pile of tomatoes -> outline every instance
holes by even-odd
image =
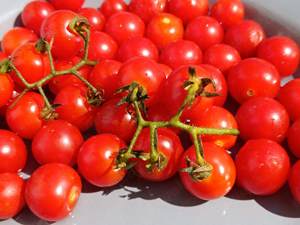
[[[34,0],[24,7],[21,16],[24,27],[15,27],[6,32],[1,40],[0,109],[2,123],[0,133],[0,219],[8,219],[19,213],[25,205],[37,216],[47,221],[57,221],[67,216],[74,208],[80,195],[82,187],[81,179],[99,187],[110,187],[122,181],[129,169],[116,167],[120,152],[130,144],[138,125],[135,112],[130,104],[118,105],[123,96],[115,91],[134,82],[142,86],[147,93],[145,118],[150,121],[168,121],[178,112],[188,93],[183,84],[189,79],[190,68],[194,69],[198,78],[206,78],[214,82],[205,86],[204,92],[217,94],[197,96],[192,104],[185,108],[180,119],[184,123],[202,128],[239,129],[241,136],[225,135],[201,135],[204,160],[212,166],[212,173],[203,179],[194,179],[187,169],[197,161],[194,146],[184,150],[179,129],[169,128],[159,128],[157,132],[157,149],[167,160],[163,168],[147,167],[148,162],[137,157],[129,160],[137,174],[147,180],[158,182],[171,178],[178,172],[183,185],[191,193],[202,200],[209,200],[225,196],[236,183],[242,188],[255,195],[270,195],[276,192],[288,181],[291,192],[296,200],[300,203],[300,161],[295,160],[300,157],[300,79],[294,79],[281,87],[281,79],[295,73],[298,68],[300,52],[297,43],[287,36],[267,37],[262,26],[254,20],[245,19],[244,4],[239,0],[219,0],[211,6],[207,0],[132,0],[128,5],[122,0],[105,0],[98,8],[83,8],[84,0]],[[73,20],[84,17],[89,23],[90,37],[87,46],[79,34],[70,28]],[[137,138],[133,149],[141,154],[150,152],[150,130],[145,127]],[[18,175],[26,167],[28,151],[40,165],[26,181]],[[70,70],[69,74],[52,78],[44,84],[45,94],[35,89],[26,90],[32,84],[46,78],[54,70],[58,72]],[[101,92],[102,105],[94,105],[89,96],[89,88],[84,80]],[[39,44],[41,38],[51,44],[51,55],[42,50]],[[72,70],[85,55],[87,49],[89,62],[76,71]],[[48,98],[54,107],[56,115],[55,119],[47,117]],[[223,106],[229,102],[235,102],[239,107],[235,115]],[[237,154],[233,156],[230,150],[236,145],[238,138],[242,144]],[[287,141],[286,149],[281,145]],[[98,134],[91,132],[95,128]],[[85,79],[80,79],[74,73]]]

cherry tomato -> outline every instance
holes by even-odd
[[[27,139],[32,139],[34,136],[42,126],[44,122],[42,115],[42,111],[45,105],[43,97],[39,94],[34,92],[28,92],[16,102],[14,106],[8,108],[6,112],[6,121],[9,127],[12,131],[16,133],[20,136]]]
[[[108,18],[115,13],[122,11],[126,11],[127,9],[127,5],[124,0],[105,0],[101,5],[99,10],[103,13],[106,18]]]
[[[278,70],[281,76],[288,76],[293,74],[298,69],[299,63],[300,53],[299,48],[296,42],[288,37],[284,36],[275,36],[264,40],[259,46],[257,50],[257,56],[268,61],[274,65]]]
[[[232,188],[235,182],[236,176],[236,171],[234,163],[231,157],[221,148],[211,143],[203,143],[204,153],[204,157],[206,161],[212,165],[213,169],[211,174],[208,178],[201,180],[197,181],[192,178],[188,173],[184,172],[180,172],[180,177],[183,184],[186,189],[192,194],[198,198],[204,200],[210,200],[222,197],[226,195]],[[187,163],[187,159],[191,160],[192,162],[196,162],[195,150],[193,146],[184,153],[181,159],[180,168],[182,169],[188,167]]]
[[[289,125],[289,119],[288,114],[285,109],[280,103],[273,99],[265,97],[255,97],[245,102],[239,109],[236,115],[236,118],[240,132],[240,137],[244,140],[266,138],[278,142],[282,142],[286,135]]]
[[[175,175],[178,169],[179,163],[180,158],[183,152],[184,151],[179,138],[172,130],[166,128],[162,128],[157,130],[157,149],[159,153],[163,155],[167,161],[167,163],[164,168],[160,169],[160,170],[156,167],[151,170],[147,169],[146,166],[149,162],[149,160],[145,161],[137,158],[136,162],[135,169],[139,176],[147,180],[159,182],[157,181],[163,181],[168,179]],[[136,143],[134,148],[138,151],[145,153],[150,153],[150,129],[144,129],[141,133]]]
[[[0,218],[1,220],[5,220],[11,218],[15,216],[21,211],[25,204],[24,196],[25,184],[24,180],[14,173],[1,173],[0,176]]]
[[[224,33],[222,26],[218,23],[218,21],[211,17],[205,16],[199,16],[188,23],[186,27],[185,33],[184,35],[185,39],[193,41],[204,51],[205,50],[211,46],[215,44],[221,43],[223,41]]]
[[[141,18],[136,15],[132,13],[126,12],[118,12],[109,17],[108,19],[105,26],[105,32],[108,34],[117,41],[118,44],[121,44],[125,41],[132,38],[137,37],[141,37],[144,35],[145,29],[145,25]]]
[[[61,9],[67,10],[71,10],[75,12],[77,12],[83,5],[85,1],[85,0],[53,0],[49,0],[49,1],[56,9],[63,10]]]
[[[117,57],[121,62],[125,62],[130,59],[134,57],[139,57],[137,56],[148,58],[157,61],[159,53],[157,48],[154,43],[150,40],[146,38],[142,37],[137,37],[129,39],[123,42],[118,51]]]
[[[19,94],[19,92],[17,91],[13,90],[12,96],[4,106],[0,107],[0,116],[4,117],[6,113],[7,109],[11,104],[14,100],[16,96],[17,97]]]
[[[108,99],[112,97],[114,93],[117,89],[119,87],[118,82],[119,78],[118,73],[122,65],[120,62],[113,60],[102,60],[94,67],[88,78],[88,81],[95,87],[99,90],[102,91],[104,99]]]
[[[1,62],[6,59],[8,58],[6,54],[4,52],[0,51],[0,62]]]
[[[84,86],[67,86],[59,92],[56,96],[54,100],[54,104],[57,104],[56,112],[58,113],[58,118],[66,121],[78,127],[81,131],[85,131],[89,129],[93,124],[95,113],[95,108],[89,104],[87,95],[88,89]]]
[[[160,62],[165,64],[171,67],[171,68],[175,69],[183,65],[187,65],[194,64],[196,65],[201,63],[202,61],[202,52],[200,48],[194,42],[185,40],[179,40],[174,42],[173,42],[168,45],[164,48],[162,50],[160,56]]]
[[[53,38],[52,52],[53,56],[59,59],[68,59],[76,56],[83,47],[83,41],[80,36],[72,31],[69,27],[70,23],[75,19],[79,17],[77,14],[71,11],[67,10],[57,10],[50,14],[43,22],[41,28],[41,37],[45,39],[49,44]],[[64,1],[60,1],[61,3],[66,2]]]
[[[251,98],[256,97],[266,97],[275,98],[279,92],[280,86],[280,76],[275,67],[271,64],[264,60],[257,58],[249,58],[243,60],[237,65],[230,70],[227,77],[228,85],[231,96],[240,103],[242,103]]]
[[[146,23],[148,23],[152,17],[159,13],[163,12],[166,6],[167,0],[154,0],[156,1],[150,0],[131,0],[129,4],[129,11],[136,14],[137,15]]]
[[[124,142],[116,136],[111,134],[101,134],[92,137],[85,142],[82,146],[79,152],[78,159],[78,168],[80,173],[86,180],[94,185],[101,187],[108,187],[113,186],[120,182],[124,178],[126,174],[126,169],[116,169],[115,166],[116,158],[122,148],[126,147],[125,146]]]
[[[40,167],[36,170],[34,172],[28,181],[25,190],[25,199],[28,206],[33,213],[40,218],[44,220],[51,221],[57,221],[67,217],[74,208],[78,200],[82,187],[81,180],[79,176],[76,171],[72,168],[66,165],[57,163],[50,163]]]
[[[19,47],[28,42],[32,42],[37,41],[38,37],[33,31],[25,28],[19,27],[14,27],[5,33],[2,39],[1,44],[1,48],[4,53],[8,55],[10,55]]]
[[[256,195],[270,195],[278,191],[285,183],[287,181],[290,169],[290,163],[289,158],[285,150],[280,145],[273,141],[266,139],[256,139],[247,141],[245,145],[240,149],[237,155],[235,160],[237,172],[237,181],[239,185],[249,192]]]
[[[172,72],[173,71],[172,68],[167,65],[163,64],[158,64],[158,65],[163,73],[165,74],[165,78],[169,78],[168,77]]]
[[[91,30],[95,30],[99,31],[103,30],[106,20],[104,16],[101,12],[94,8],[81,8],[78,13],[80,15],[86,18],[89,22]]]
[[[4,130],[0,130],[0,174],[3,173],[9,172],[14,173],[21,171],[25,166],[27,158],[27,152],[26,147],[23,141],[20,137],[13,133],[9,131]]]
[[[226,33],[225,36],[224,41],[225,43],[230,45],[239,51],[240,54],[242,58],[246,58],[249,57],[254,56],[258,45],[265,39],[265,33],[261,25],[256,22],[252,20],[245,20],[240,23],[229,28]]]
[[[175,41],[183,39],[184,29],[181,19],[171,14],[165,13],[159,13],[152,17],[147,26],[146,32],[146,36],[156,44],[156,46],[160,49],[166,46],[172,42]]]
[[[45,18],[46,18],[55,10],[53,6],[48,2],[44,0],[35,0],[37,1],[32,1],[27,4],[24,8],[21,14],[22,21],[25,27],[32,30],[38,35],[40,34],[41,25]]]
[[[212,7],[211,12],[211,16],[215,18],[222,24],[224,28],[228,28],[234,25],[236,25],[240,23],[244,18],[245,11],[243,3],[239,0],[218,0]]]
[[[300,203],[300,188],[299,190],[300,184],[300,161],[297,161],[292,168],[291,171],[289,178],[289,186],[292,194],[295,200],[299,203]]]
[[[297,121],[293,123],[293,124],[289,129],[287,137],[287,141],[288,141],[289,148],[294,155],[298,158],[300,158],[300,138],[299,140],[300,134],[300,119],[297,120]]]
[[[277,97],[280,103],[285,107],[289,114],[290,118],[294,121],[298,119],[300,119],[300,108],[294,106],[298,106],[300,103],[300,79],[295,79],[290,81],[281,88]]]
[[[14,84],[9,74],[4,73],[6,74],[0,74],[0,107],[2,107],[6,105],[11,98],[13,94],[14,86]]]

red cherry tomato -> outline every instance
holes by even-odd
[[[245,11],[243,3],[239,0],[218,0],[212,7],[211,12],[211,16],[215,18],[222,24],[224,28],[228,28],[234,25],[236,25],[240,23],[244,18]]]
[[[70,23],[76,18],[78,18],[77,14],[71,11],[67,10],[57,10],[50,14],[43,22],[41,28],[41,37],[45,39],[49,44],[53,38],[52,52],[53,56],[59,59],[68,59],[76,56],[83,47],[83,41],[80,36],[72,31],[69,27]],[[65,2],[64,0],[59,2]]]
[[[126,12],[118,12],[109,17],[108,19],[105,26],[105,32],[108,34],[118,42],[118,44],[122,44],[125,41],[132,38],[137,37],[141,37],[144,35],[145,29],[145,25],[141,18],[136,15],[132,13]]]
[[[257,56],[268,61],[274,65],[278,70],[281,76],[288,76],[293,74],[298,69],[299,63],[300,53],[299,48],[296,42],[288,37],[284,36],[275,36],[264,40],[259,46],[257,50]]]
[[[224,32],[222,27],[218,22],[218,21],[211,17],[205,16],[199,16],[188,23],[186,27],[185,33],[184,35],[185,39],[193,41],[204,51],[205,50],[211,46],[222,42],[224,36]]]
[[[5,116],[7,109],[11,104],[15,98],[16,97],[20,94],[16,91],[14,89],[12,95],[12,96],[4,106],[0,107],[0,118],[1,116],[3,117]]]
[[[9,74],[1,74],[0,72],[0,107],[2,107],[6,105],[11,98],[13,94],[14,86],[14,84]]]
[[[242,58],[245,58],[249,57],[254,56],[258,45],[265,39],[265,34],[263,29],[260,24],[252,20],[244,20],[244,21],[238,24],[233,26],[228,29],[225,35],[224,41],[225,43],[230,45],[239,51],[240,54]]]
[[[75,164],[77,160],[77,154],[84,140],[78,128],[67,122],[62,120],[53,120],[44,125],[37,133],[34,138],[32,144],[32,152],[34,157],[40,164],[55,163],[61,163],[66,164],[71,166]]]
[[[231,96],[240,103],[242,103],[251,98],[256,97],[266,97],[275,98],[279,92],[280,86],[280,76],[275,67],[271,64],[264,60],[256,58],[250,58],[243,60],[230,70],[227,77],[228,85]]]
[[[3,173],[9,172],[14,173],[21,171],[25,166],[27,158],[27,152],[26,147],[22,139],[15,134],[9,131],[4,130],[0,130],[0,174]]]
[[[137,56],[148,58],[157,61],[159,53],[157,48],[154,43],[150,40],[146,38],[142,37],[137,37],[129,39],[123,42],[118,51],[117,57],[121,62],[125,62],[130,59],[134,57],[139,57]]]
[[[45,18],[46,18],[55,10],[53,6],[48,2],[44,0],[35,0],[37,1],[32,1],[27,4],[24,8],[21,15],[22,21],[25,27],[32,30],[38,35],[40,34],[41,25]]]
[[[188,65],[192,64],[196,65],[201,63],[202,61],[202,52],[201,50],[194,42],[190,41],[183,40],[180,40],[173,42],[168,45],[164,48],[162,50],[160,56],[160,62],[165,64],[169,66],[174,69],[175,69],[183,65]]]
[[[15,216],[21,211],[25,204],[24,196],[25,184],[24,180],[14,173],[1,173],[0,176],[0,220],[5,220],[11,218]]]
[[[168,77],[172,72],[173,71],[172,68],[167,65],[163,64],[158,64],[158,65],[163,73],[165,74],[165,78],[169,78]]]
[[[120,182],[124,178],[126,174],[126,169],[116,169],[115,166],[116,158],[119,153],[121,149],[125,147],[123,141],[116,136],[111,134],[101,134],[92,137],[85,142],[82,146],[79,152],[78,159],[78,168],[80,173],[86,180],[94,185],[101,187],[108,187],[113,186]]]
[[[85,0],[54,0],[49,0],[50,3],[57,9],[71,10],[75,12],[77,12],[83,5],[85,1]]]
[[[289,119],[288,114],[285,109],[280,103],[273,99],[265,97],[255,97],[245,102],[239,109],[236,115],[236,118],[240,132],[240,137],[244,140],[266,138],[278,142],[282,142],[286,135],[289,125]]]
[[[289,129],[287,137],[287,141],[288,141],[289,148],[294,155],[298,158],[300,158],[300,123],[300,119],[297,120],[297,121],[293,123],[293,124]]]
[[[152,17],[159,13],[163,12],[166,6],[167,0],[154,0],[156,1],[150,0],[131,0],[129,4],[129,11],[136,14],[137,15],[146,23],[148,23]]]
[[[160,171],[157,167],[150,170],[145,167],[149,162],[149,160],[145,161],[137,158],[135,168],[136,172],[144,179],[157,182],[166,180],[174,176],[178,169],[179,163],[180,158],[183,152],[183,148],[180,141],[179,137],[171,130],[166,128],[162,128],[157,130],[157,150],[164,156],[167,163],[164,168],[163,167]],[[145,153],[150,153],[150,129],[144,129],[141,133],[136,143],[134,148],[138,151]]]
[[[159,13],[152,17],[147,26],[146,35],[149,39],[153,41],[156,46],[160,49],[166,46],[172,42],[175,41],[183,39],[184,29],[181,19],[171,14],[165,13]]]
[[[295,107],[298,106],[300,103],[300,79],[295,79],[293,80],[292,80],[286,84],[281,88],[277,97],[280,103],[285,107],[289,114],[290,118],[294,121],[298,119],[300,119],[300,107]]]
[[[300,161],[297,161],[292,168],[291,171],[289,178],[289,186],[292,194],[295,200],[299,203],[300,203],[300,188],[299,190],[300,184]]]
[[[15,50],[19,47],[28,42],[33,42],[37,40],[38,38],[36,34],[31,30],[25,28],[19,27],[14,27],[5,33],[2,39],[1,44],[1,48],[5,54],[10,55],[12,54],[14,50]]]
[[[206,161],[212,165],[213,169],[211,175],[207,178],[202,180],[196,181],[186,172],[180,172],[180,177],[183,184],[186,189],[192,194],[198,198],[204,200],[210,200],[222,197],[226,195],[232,188],[235,182],[236,176],[236,171],[234,163],[231,157],[221,148],[211,143],[203,143],[204,151],[204,157]],[[196,158],[195,151],[194,147],[191,147],[182,155],[180,167],[182,169],[188,167],[187,163],[187,159],[191,160],[192,162],[196,162]]]
[[[267,139],[257,139],[253,140],[249,140],[240,150],[237,155],[235,160],[237,172],[237,181],[239,185],[249,192],[256,195],[270,195],[278,191],[285,183],[287,181],[290,169],[290,163],[289,158],[285,150],[277,143]]]
[[[81,8],[78,13],[80,15],[84,17],[88,20],[89,23],[92,31],[93,30],[101,31],[104,27],[106,20],[104,16],[101,12],[94,8]]]
[[[0,62],[1,62],[6,59],[8,58],[6,54],[4,52],[0,51]]]
[[[105,0],[101,5],[99,10],[103,13],[106,18],[108,18],[115,13],[122,11],[126,11],[127,9],[127,5],[124,0]]]
[[[25,199],[28,206],[33,213],[40,218],[44,220],[51,221],[57,221],[67,217],[74,208],[78,200],[82,187],[81,180],[79,176],[76,171],[72,168],[66,165],[57,163],[51,163],[42,166],[36,169],[28,181],[25,190]]]

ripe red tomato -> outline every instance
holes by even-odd
[[[287,137],[288,144],[289,148],[294,155],[298,158],[300,158],[300,138],[299,140],[300,134],[300,119],[297,120],[297,121],[293,123],[293,124],[289,129]]]
[[[32,30],[38,35],[40,34],[40,30],[42,23],[44,20],[46,18],[55,10],[53,6],[48,2],[44,0],[35,0],[37,1],[32,1],[27,4],[24,8],[21,15],[22,21],[25,27]]]
[[[13,101],[19,94],[17,91],[13,90],[12,96],[4,106],[0,107],[0,118],[1,116],[3,117],[5,116],[7,109]]]
[[[104,99],[108,99],[112,97],[114,93],[117,89],[119,87],[118,82],[119,78],[118,73],[122,65],[120,62],[113,60],[102,60],[94,67],[88,78],[88,81],[95,87],[99,90],[102,91]]]
[[[211,17],[205,16],[199,16],[188,23],[186,27],[185,33],[184,35],[185,39],[193,41],[204,51],[205,50],[211,46],[215,44],[221,43],[223,41],[224,33],[222,26],[218,23],[218,21]]]
[[[256,22],[252,20],[245,20],[240,23],[229,28],[226,33],[225,36],[224,41],[225,43],[230,45],[239,51],[240,54],[242,58],[245,58],[250,57],[255,55],[257,47],[265,38],[265,33],[261,25]]]
[[[5,130],[0,130],[0,174],[3,173],[9,172],[14,173],[21,171],[25,166],[27,158],[27,152],[26,147],[23,141],[20,137],[13,133],[9,131]]]
[[[154,43],[150,40],[146,38],[142,37],[136,37],[127,40],[123,42],[118,51],[117,58],[119,61],[124,62],[134,57],[139,57],[137,56],[148,58],[157,61],[159,53],[157,48]]]
[[[169,0],[167,3],[167,11],[182,19],[183,23],[186,24],[193,19],[199,16],[202,16],[207,15],[209,7],[209,1],[207,0]]]
[[[8,58],[6,54],[4,52],[0,51],[0,62],[1,62],[6,59]]]
[[[282,142],[286,135],[289,125],[289,119],[288,114],[285,109],[280,103],[273,99],[265,97],[255,97],[245,102],[239,109],[236,115],[236,118],[240,132],[240,137],[244,140],[266,138],[278,142]]]
[[[42,126],[44,122],[42,115],[42,111],[45,105],[43,97],[41,95],[34,92],[28,92],[22,97],[18,101],[12,108],[8,108],[6,112],[6,121],[9,127],[12,131],[16,133],[20,136],[27,139],[32,139],[34,136]]]
[[[83,5],[85,1],[85,0],[54,0],[49,0],[49,1],[55,8],[60,10],[63,9],[67,10],[71,10],[75,12],[77,12]]]
[[[200,48],[194,42],[185,40],[179,40],[171,43],[162,49],[160,56],[160,62],[165,64],[169,66],[173,69],[175,69],[183,65],[188,65],[192,64],[196,65],[201,63],[202,61],[202,52]]]
[[[183,39],[184,29],[181,19],[171,14],[167,13],[159,13],[152,17],[147,26],[146,35],[149,39],[153,41],[156,46],[160,49],[166,46],[172,42],[175,41]]]
[[[1,173],[0,176],[0,220],[5,220],[11,218],[15,216],[21,211],[25,204],[24,195],[25,184],[24,180],[14,173]]]
[[[52,52],[53,56],[59,59],[68,59],[73,57],[77,55],[83,46],[83,41],[79,35],[71,31],[69,28],[70,23],[79,16],[77,14],[71,11],[67,10],[57,10],[50,14],[43,22],[41,28],[41,37],[45,39],[49,44],[53,38]],[[67,1],[59,1],[63,3]]]
[[[38,131],[33,140],[32,145],[32,151],[33,155],[37,162],[41,164],[54,163],[61,163],[66,164],[72,166],[77,162],[77,155],[80,148],[84,140],[78,128],[67,122],[62,120],[54,120],[47,123]]]
[[[10,55],[12,54],[14,50],[15,50],[19,47],[28,42],[33,42],[37,40],[38,40],[38,36],[31,30],[25,28],[19,27],[14,27],[5,33],[2,39],[1,44],[1,48],[4,53],[9,56]]]
[[[291,119],[291,120],[296,121],[294,120],[300,119],[300,107],[294,107],[297,106],[300,104],[300,79],[295,79],[290,81],[281,88],[277,97],[280,103],[285,107],[288,112]]]
[[[95,30],[99,31],[103,30],[106,20],[104,16],[101,12],[94,8],[81,8],[78,13],[80,15],[86,18],[88,21],[90,25],[91,30]]]
[[[256,195],[270,195],[278,191],[285,183],[287,181],[290,169],[290,163],[289,158],[285,150],[280,145],[273,141],[266,139],[256,139],[254,140],[249,140],[239,151],[237,155],[235,160],[237,172],[237,181],[239,185],[249,192]]]
[[[154,0],[156,1],[150,0],[131,0],[129,4],[129,11],[136,14],[137,15],[146,23],[148,23],[152,17],[159,13],[163,12],[166,6],[167,2],[167,0]]]
[[[141,18],[134,14],[129,12],[118,12],[109,17],[108,19],[105,26],[105,32],[108,34],[117,41],[118,44],[122,44],[125,41],[132,38],[137,37],[143,37],[144,35],[145,29],[145,25]]]
[[[237,65],[230,70],[227,77],[228,85],[230,93],[233,98],[240,103],[242,103],[251,98],[256,97],[266,97],[275,98],[279,92],[280,86],[280,76],[275,67],[271,64],[264,60],[257,58],[248,58],[243,60]]]
[[[6,105],[11,98],[13,94],[14,86],[14,84],[9,74],[4,73],[6,74],[0,74],[0,107],[2,107]]]
[[[82,187],[81,180],[79,176],[76,171],[72,168],[66,165],[57,163],[50,163],[40,167],[36,170],[34,172],[28,181],[25,190],[25,199],[28,206],[33,213],[40,218],[44,220],[51,221],[57,221],[67,217],[74,208],[78,200]]]
[[[241,61],[241,58],[238,51],[232,47],[228,45],[224,44],[217,44],[210,47],[205,51],[203,59],[204,63],[210,64],[218,68],[219,69],[226,75],[229,70],[230,69]]]
[[[158,139],[157,146],[157,150],[167,159],[167,163],[164,168],[160,170],[156,167],[151,170],[147,169],[146,166],[150,161],[149,160],[145,161],[137,158],[136,162],[135,169],[139,176],[147,180],[159,182],[166,180],[174,176],[178,169],[179,163],[180,158],[183,152],[184,151],[179,138],[172,130],[166,128],[158,129],[157,134]],[[150,154],[150,129],[144,129],[141,133],[135,145],[134,149],[141,152]]]
[[[300,161],[297,161],[292,168],[291,171],[289,178],[289,186],[292,194],[295,200],[300,203],[300,172]]]
[[[296,42],[288,37],[284,36],[275,36],[264,40],[259,46],[257,50],[257,56],[268,61],[274,65],[278,70],[281,76],[288,76],[293,74],[298,69],[299,63],[300,53],[299,48]]]
[[[158,65],[163,73],[165,74],[165,78],[167,79],[168,77],[172,72],[173,71],[172,68],[167,65],[163,64],[158,64]]]
[[[95,114],[95,108],[89,104],[87,95],[88,89],[84,86],[67,86],[59,92],[56,96],[54,100],[54,104],[60,105],[55,109],[58,114],[58,119],[65,120],[78,127],[81,131],[85,131],[92,127]]]
[[[80,173],[86,180],[94,185],[101,187],[108,187],[113,186],[120,182],[124,178],[126,174],[126,169],[116,169],[115,167],[116,159],[121,149],[125,147],[124,142],[116,136],[111,134],[101,134],[92,137],[85,142],[82,146],[79,152],[78,159],[78,168]]]
[[[104,0],[102,4],[101,5],[99,10],[103,13],[106,18],[108,18],[115,13],[122,11],[126,11],[127,9],[127,5],[124,0]]]
[[[243,3],[239,0],[218,0],[212,7],[211,12],[211,16],[215,18],[222,24],[224,28],[228,28],[234,25],[236,25],[240,23],[244,18],[245,11]]]
[[[206,161],[212,165],[213,169],[211,175],[207,178],[202,180],[196,181],[186,172],[180,172],[180,177],[185,189],[198,198],[204,200],[210,200],[222,197],[226,195],[232,188],[235,182],[236,176],[236,171],[234,163],[232,159],[229,154],[221,148],[211,143],[203,143],[204,151],[204,157]],[[182,155],[180,167],[182,169],[188,167],[187,163],[187,159],[191,160],[192,162],[196,162],[196,158],[195,151],[194,147],[191,147]]]

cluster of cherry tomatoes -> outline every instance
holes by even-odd
[[[299,62],[299,47],[291,38],[284,36],[267,37],[262,26],[253,20],[245,19],[244,4],[239,0],[220,0],[210,6],[208,0],[132,0],[128,5],[122,0],[105,0],[98,9],[83,7],[84,0],[36,0],[28,3],[23,10],[21,16],[24,27],[15,27],[6,32],[1,40],[0,110],[3,127],[0,131],[0,219],[7,219],[16,215],[26,204],[33,213],[44,220],[56,221],[65,217],[73,210],[80,195],[82,185],[80,175],[88,182],[99,187],[109,187],[117,184],[126,176],[127,168],[116,167],[118,157],[122,149],[126,149],[136,131],[138,123],[132,106],[118,104],[123,95],[115,94],[116,90],[134,82],[142,86],[149,97],[144,101],[148,112],[144,115],[148,121],[168,121],[178,112],[188,93],[183,84],[189,79],[191,67],[199,78],[207,78],[214,82],[205,86],[204,95],[198,96],[191,105],[185,108],[180,119],[184,123],[202,128],[239,129],[242,145],[234,159],[229,150],[236,145],[238,137],[231,135],[201,135],[204,160],[212,166],[211,174],[203,179],[194,179],[186,169],[198,162],[194,146],[184,150],[180,137],[180,129],[159,128],[157,132],[157,150],[167,159],[163,168],[147,167],[148,162],[137,157],[130,160],[138,175],[150,181],[163,181],[173,176],[179,171],[180,179],[187,190],[200,199],[209,200],[224,196],[231,190],[236,180],[240,187],[255,195],[269,195],[275,193],[288,181],[293,197],[300,202],[300,160],[291,166],[290,154],[294,159],[300,157],[300,79],[293,79],[281,88],[281,79],[296,72]],[[79,18],[86,18],[90,27],[90,38],[87,46],[79,34],[70,28],[72,22]],[[145,127],[137,138],[133,149],[141,154],[150,153],[150,130]],[[41,166],[35,170],[28,180],[23,180],[18,174],[26,166],[28,150]],[[30,85],[46,78],[54,69],[57,73],[70,70],[69,74],[54,77],[44,84],[45,93],[30,89]],[[103,101],[100,106],[94,104],[89,97],[87,82],[101,92]],[[227,100],[228,93],[240,106],[235,115],[223,107]],[[58,118],[52,120],[47,117],[47,99],[46,95],[50,98]],[[40,38],[50,43],[51,49],[50,55],[39,46]],[[74,71],[73,69],[85,55],[86,49],[88,62]],[[97,129],[98,135],[88,135],[93,127]],[[289,148],[285,149],[280,145],[287,139]],[[24,139],[31,141],[30,149],[24,144]],[[85,140],[83,134],[90,137]],[[209,96],[214,91],[217,95]]]

